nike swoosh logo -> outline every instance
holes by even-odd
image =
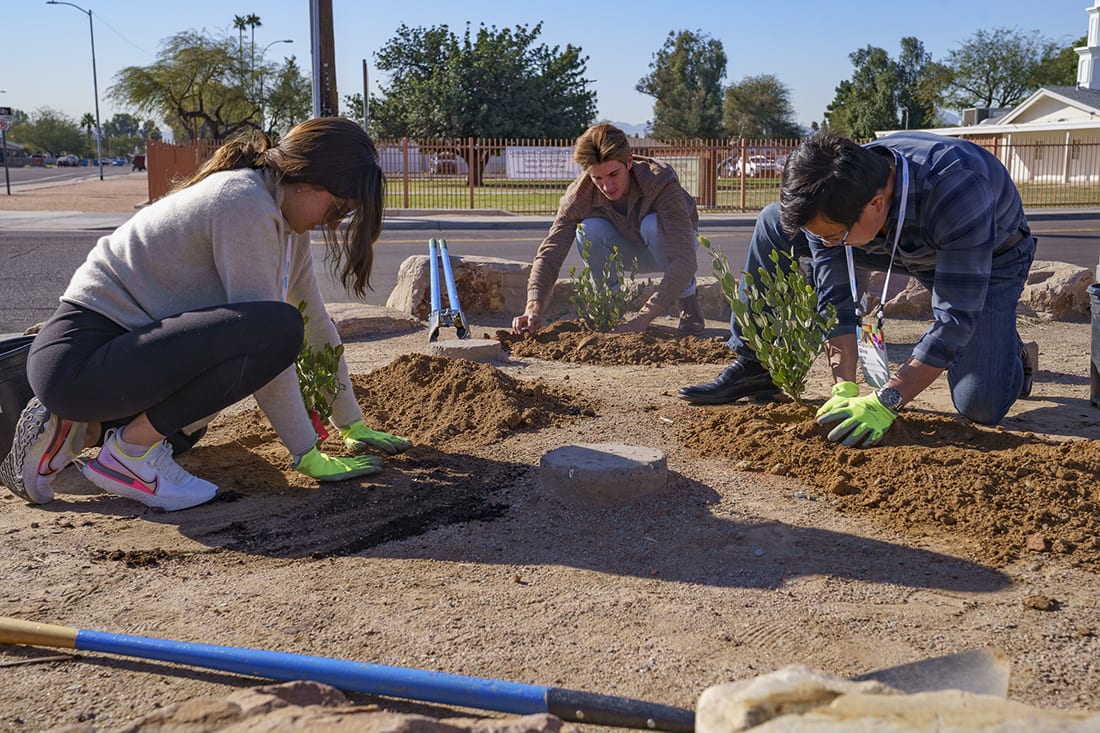
[[[89,467],[94,471],[110,479],[126,485],[136,490],[153,495],[157,493],[159,477],[155,476],[150,480],[144,479],[124,466],[120,466],[125,472],[119,471],[104,465],[97,458],[89,463]]]
[[[68,422],[67,429],[56,431],[49,445],[40,462],[37,473],[41,476],[46,476],[51,475],[56,472],[50,468],[50,464],[59,451],[64,448],[72,428],[72,424]]]

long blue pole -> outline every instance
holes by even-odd
[[[387,696],[521,714],[546,712],[545,696],[547,688],[533,685],[309,655],[177,641],[93,631],[80,629],[76,637],[76,649],[142,657],[190,665],[201,666],[258,677],[281,680],[310,680],[327,684],[340,689]]]
[[[461,675],[389,666],[325,657],[116,634],[29,621],[0,616],[0,643],[54,646],[172,662],[278,680],[312,680],[347,690],[407,699],[520,714],[547,712],[564,720],[599,725],[688,733],[694,730],[694,711],[634,699]]]

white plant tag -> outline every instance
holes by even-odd
[[[890,377],[890,373],[884,336],[884,320],[883,313],[880,309],[872,316],[861,319],[860,337],[858,347],[859,360],[866,382],[876,389],[883,387]]]

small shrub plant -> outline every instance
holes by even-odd
[[[345,386],[340,383],[338,374],[340,361],[344,351],[344,346],[327,344],[320,350],[314,350],[305,338],[302,347],[295,361],[295,367],[302,396],[314,427],[322,441],[328,437],[327,422],[332,413],[332,404],[340,389]],[[308,325],[308,318],[305,313],[307,303],[304,301],[297,306],[302,314],[304,323]]]
[[[577,228],[582,239],[581,256],[585,264],[578,274],[575,266],[570,266],[570,275],[572,282],[572,294],[569,301],[577,308],[578,314],[586,325],[595,331],[606,332],[611,330],[621,322],[627,313],[637,307],[642,287],[636,280],[636,271],[632,266],[627,277],[620,251],[614,246],[601,277],[594,277],[589,264],[592,244],[579,224]],[[619,287],[608,286],[609,281],[616,281]]]
[[[794,257],[793,249],[787,252],[772,251],[769,258],[776,266],[774,274],[760,267],[756,274],[743,272],[745,298],[742,299],[739,279],[731,273],[725,254],[721,249],[713,248],[704,236],[699,240],[712,254],[712,269],[731,308],[743,339],[753,350],[760,362],[770,374],[774,383],[800,405],[810,367],[822,349],[823,341],[837,324],[836,308],[828,303],[823,313],[818,311],[816,290],[805,279]],[[790,267],[780,267],[781,258],[786,258],[785,264]]]

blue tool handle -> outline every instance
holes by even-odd
[[[447,248],[447,244],[445,239],[439,239],[440,256],[442,261],[450,308],[457,311],[461,310],[458,298],[457,290]]]
[[[441,309],[441,297],[439,277],[439,267],[437,249],[437,243],[435,239],[429,239],[429,246],[430,285],[431,289],[431,307],[432,311],[437,312]]]
[[[75,649],[127,655],[210,668],[258,677],[281,680],[313,680],[341,689],[400,698],[523,714],[546,712],[546,687],[489,679],[331,658],[273,651],[185,642],[83,630],[77,632]]]

